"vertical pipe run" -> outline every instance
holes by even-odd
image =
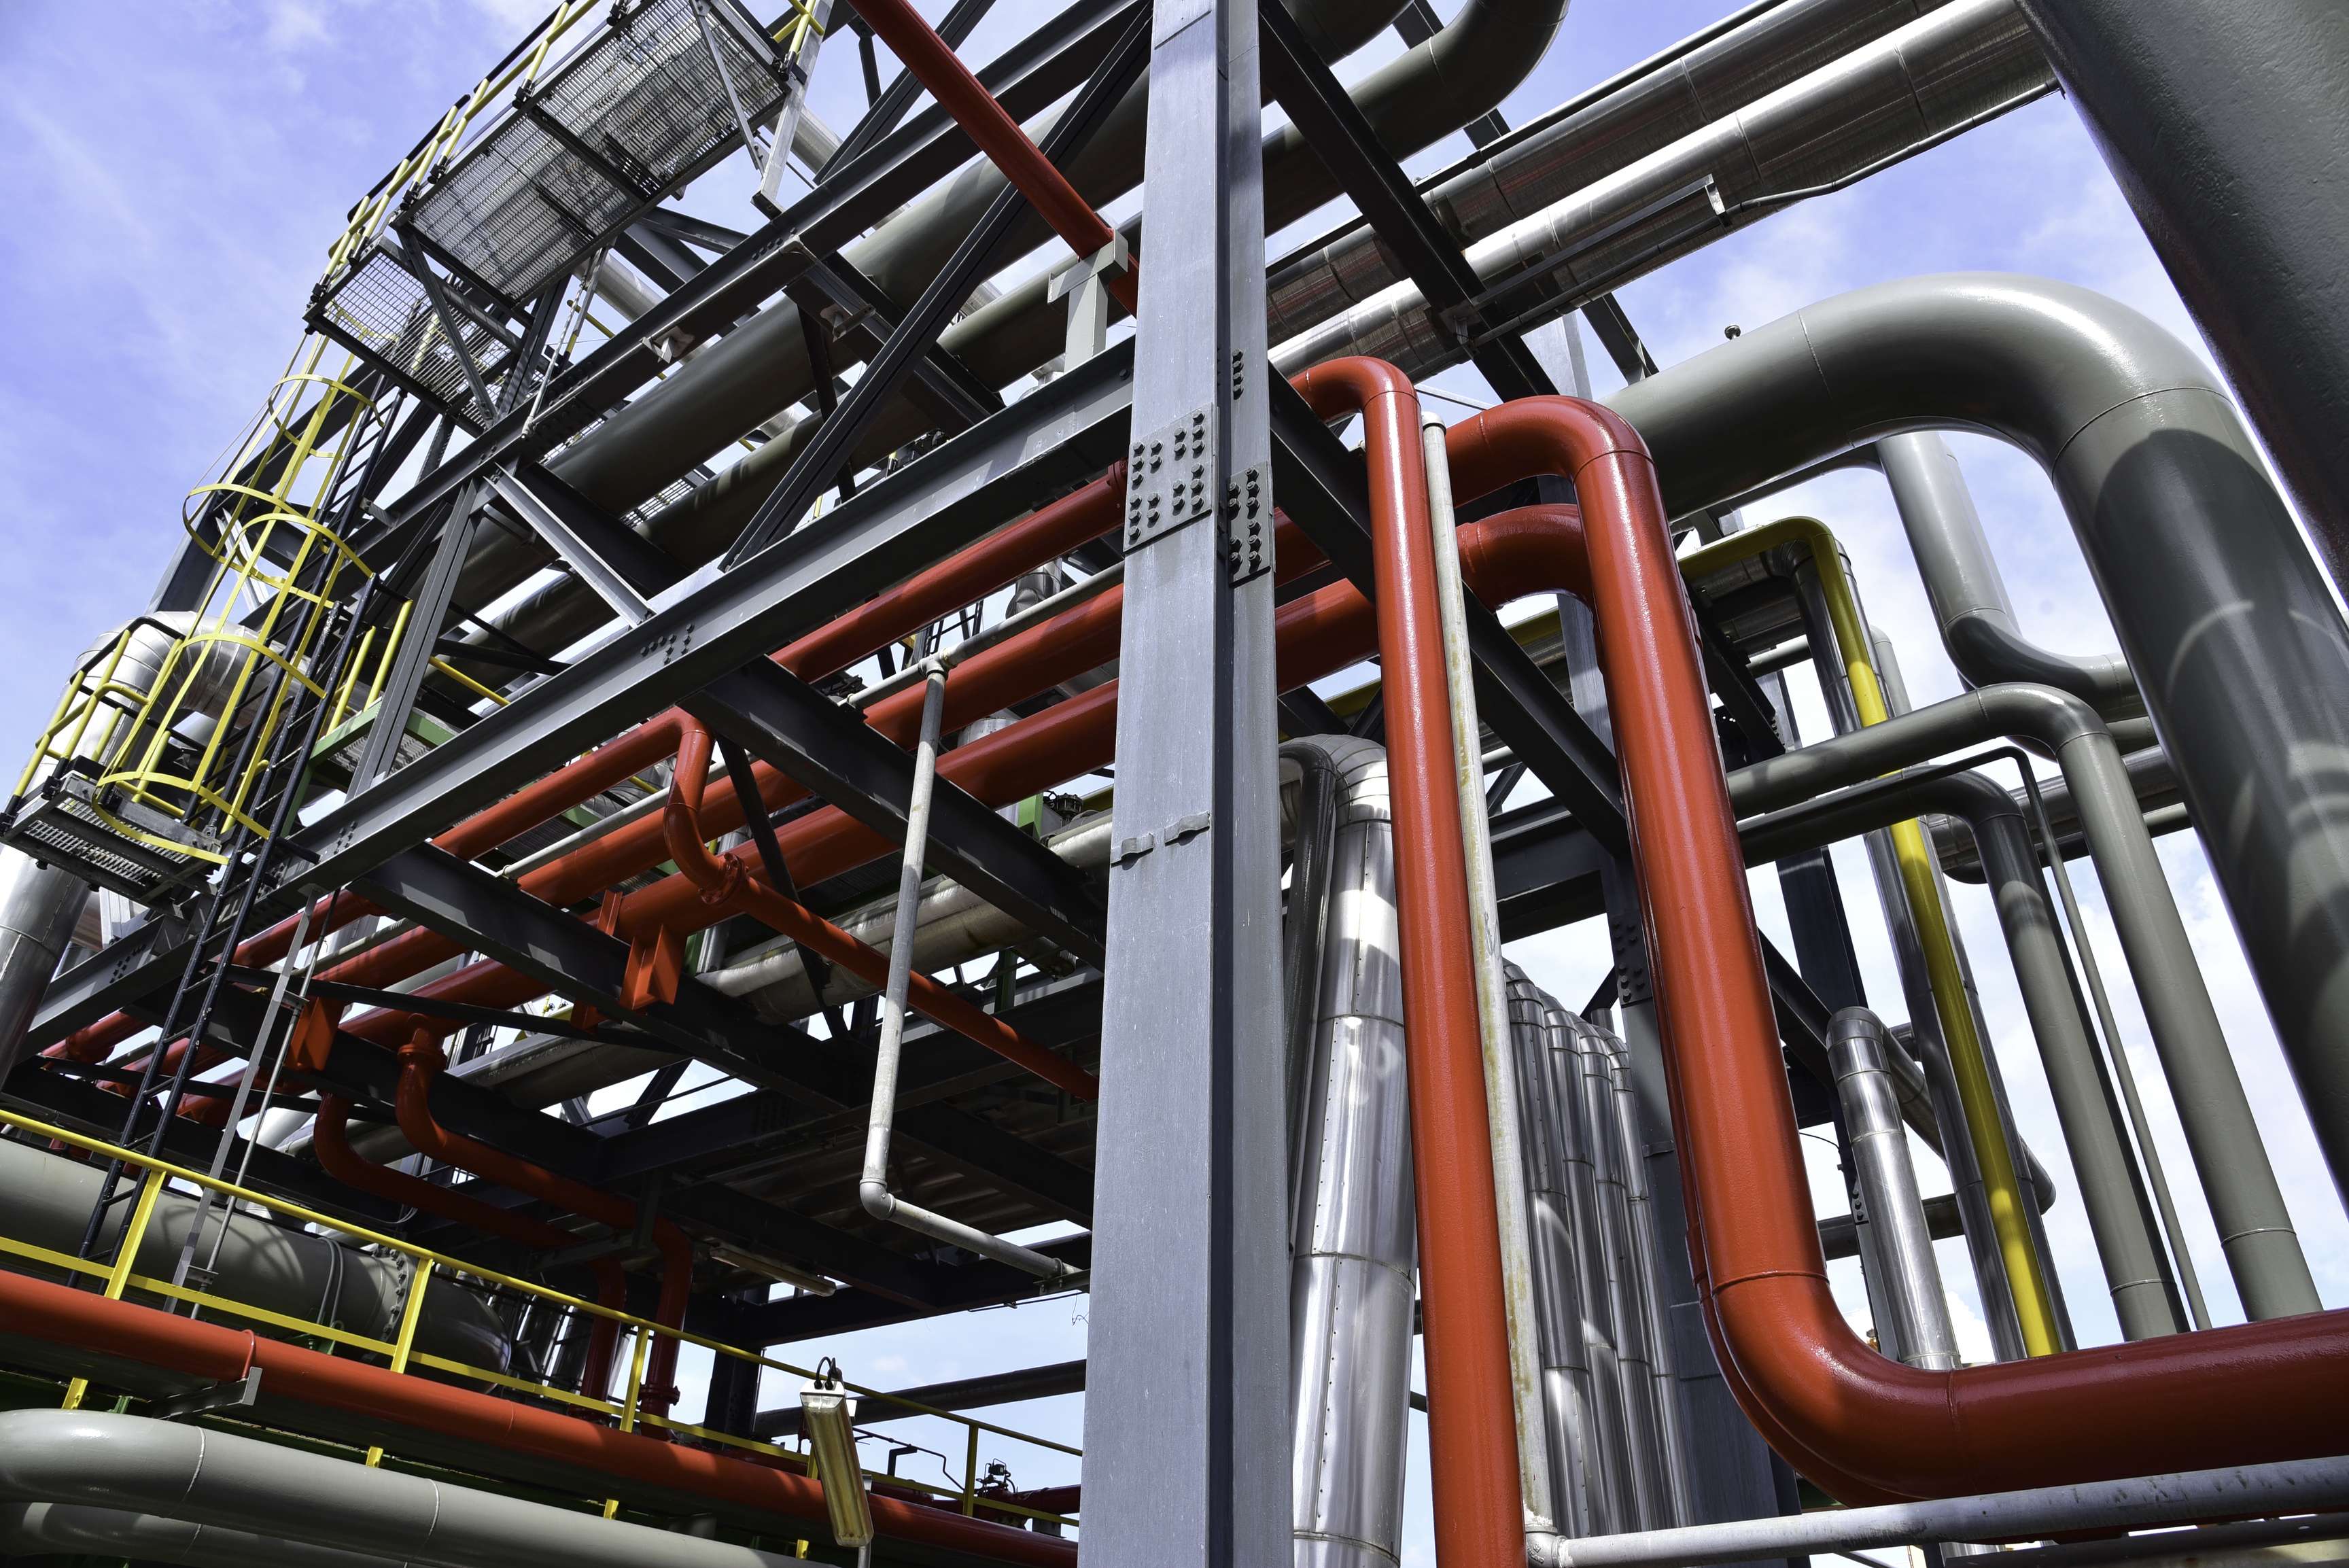
[[[1485,797],[1481,728],[1475,701],[1444,423],[1424,414],[1421,431],[1446,688],[1451,706],[1451,748],[1469,894],[1470,933],[1484,1061],[1521,1480],[1529,1533],[1555,1534],[1559,1515],[1552,1470],[1538,1438],[1544,1429],[1542,1365],[1537,1325],[1514,1038],[1506,994]]]
[[[958,1246],[1051,1282],[1065,1279],[1072,1271],[1062,1261],[897,1199],[890,1190],[888,1166],[896,1093],[918,922],[927,833],[934,796],[947,674],[944,662],[933,657],[926,673],[921,727],[914,760],[892,944],[885,978],[864,1158],[859,1185],[861,1206],[875,1218]]]
[[[1865,1007],[1850,1007],[1836,1014],[1829,1026],[1829,1062],[1847,1125],[1857,1186],[1875,1243],[1870,1257],[1880,1268],[1877,1294],[1889,1306],[1889,1321],[1878,1326],[1881,1349],[1909,1366],[1939,1371],[1958,1366],[1955,1339],[1892,1081],[1886,1064],[1887,1047],[1882,1022]]]

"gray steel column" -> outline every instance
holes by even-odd
[[[2337,583],[2349,576],[2349,322],[2344,321],[2341,260],[2349,246],[2349,9],[2335,0],[2263,0],[2253,5],[2212,5],[2202,0],[2022,0],[2071,101],[2087,124],[2132,209],[2299,500],[2305,518]]]
[[[1218,521],[1226,481],[1257,480],[1269,523],[1257,27],[1255,0],[1172,0],[1156,7],[1149,81],[1147,169],[1154,239],[1143,258],[1133,393],[1127,567],[1099,1127],[1085,1446],[1088,1523],[1081,1547],[1088,1568],[1261,1568],[1288,1553],[1288,1364],[1276,731],[1270,575],[1232,585]]]

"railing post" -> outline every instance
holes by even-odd
[[[120,1300],[134,1271],[138,1252],[150,1223],[166,1180],[164,1171],[150,1169],[143,1185],[128,1224],[124,1232],[103,1295],[107,1299]],[[79,1409],[88,1388],[88,1379],[78,1377],[71,1380],[60,1408]]]
[[[390,1360],[390,1370],[396,1374],[405,1374],[409,1360],[427,1289],[437,1265],[428,1260],[419,1259],[404,1304],[400,1321]],[[380,1444],[369,1446],[365,1461],[367,1468],[378,1468],[385,1451]]]
[[[978,1449],[980,1429],[974,1424],[968,1427],[966,1471],[967,1479],[962,1501],[962,1512],[967,1516],[974,1516],[978,1474]]]

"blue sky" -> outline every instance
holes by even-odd
[[[0,619],[0,734],[27,745],[77,649],[142,606],[177,535],[181,500],[240,430],[295,344],[304,303],[345,211],[541,11],[518,0],[199,0],[99,5],[16,0],[0,10],[0,519],[12,612]],[[1857,187],[1770,218],[1620,294],[1659,361],[1668,365],[1813,300],[1889,277],[1982,267],[2058,277],[2119,297],[2196,346],[2200,342],[2066,102],[2053,97]],[[2181,835],[2161,851],[2328,1302],[2349,1302],[2349,1235],[2200,851]],[[2049,486],[2026,458],[1983,438],[1955,438],[2026,633],[2065,652],[2109,649],[2114,640]],[[1961,887],[1958,907],[2022,1127],[2066,1189],[2050,1222],[2059,1266],[2084,1341],[2114,1333],[2044,1087],[1986,899]],[[1957,692],[1880,480],[1856,473],[1817,482],[1760,512],[1814,511],[1844,537],[1873,618],[1891,630],[1918,702]],[[827,1345],[862,1380],[920,1381],[1081,1355],[1083,1301],[1076,1297]],[[1518,122],[1716,18],[1731,0],[1576,0],[1557,46],[1503,108]],[[2115,986],[2215,1313],[2240,1316],[2132,995]],[[1516,955],[1562,996],[1579,1000],[1607,965],[1594,934],[1578,928],[1521,944]],[[1873,1000],[1889,1017],[1904,1015],[1861,859],[1850,847],[1837,854]],[[814,106],[844,130],[863,99],[844,46],[820,69]],[[980,60],[1049,15],[1030,0],[1003,0],[965,52]],[[754,222],[740,176],[721,175],[698,211],[741,227]],[[1007,1411],[1009,1419],[1075,1439],[1073,1399]],[[1415,1465],[1408,1562],[1427,1561],[1424,1470]],[[2091,877],[2083,877],[2107,973],[2126,975]],[[1785,940],[1771,877],[1754,883],[1764,924]],[[1826,727],[1806,676],[1795,693],[1806,734]],[[1457,136],[1410,160],[1424,172],[1466,150]],[[1962,1316],[1973,1311],[1961,1258],[1943,1258]],[[1056,1466],[1010,1454],[1023,1482],[1055,1479]],[[1350,77],[1381,57],[1375,46],[1341,68]],[[1613,373],[1593,348],[1602,392]]]

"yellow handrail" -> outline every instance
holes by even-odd
[[[72,1272],[107,1275],[107,1295],[117,1300],[131,1288],[390,1357],[395,1372],[420,1367],[478,1380],[619,1418],[623,1431],[647,1425],[769,1456],[786,1450],[638,1408],[651,1337],[664,1336],[806,1380],[815,1379],[816,1371],[650,1320],[410,1243],[346,1220],[0,1107],[0,1124],[140,1168],[149,1173],[113,1265],[103,1265],[0,1235],[0,1250]],[[398,1340],[387,1342],[139,1274],[134,1261],[166,1181],[174,1180],[408,1256],[417,1266],[403,1308]],[[606,1319],[633,1331],[636,1341],[628,1388],[623,1401],[598,1399],[416,1350],[413,1343],[427,1280],[437,1270],[467,1275],[570,1309]],[[970,1430],[974,1455],[978,1432],[1079,1458],[1082,1450],[1058,1441],[849,1383],[851,1391],[906,1412],[946,1419]],[[956,1489],[868,1470],[872,1477],[952,1499],[975,1490],[975,1478]],[[1071,1523],[1062,1517],[990,1499],[987,1510]],[[67,1408],[78,1408],[88,1380],[77,1377],[68,1387]],[[380,1463],[380,1447],[370,1449],[369,1464]]]
[[[2013,1156],[2006,1139],[1983,1042],[1978,1032],[1930,846],[1920,823],[1912,819],[1893,825],[1890,835],[1905,892],[1915,920],[1933,999],[1992,1218],[2027,1354],[2044,1357],[2060,1349],[2051,1294],[2031,1237]],[[1891,716],[1875,669],[1868,638],[1839,543],[1824,523],[1808,517],[1790,517],[1740,531],[1682,558],[1682,573],[1691,579],[1790,542],[1806,547],[1819,580],[1860,725],[1880,725]]]

